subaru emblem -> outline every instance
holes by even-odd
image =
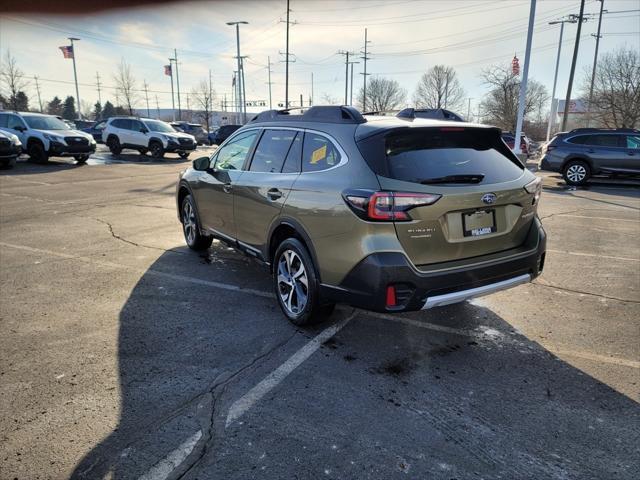
[[[485,204],[493,204],[497,200],[497,196],[493,193],[486,193],[488,194],[484,194],[481,199]]]

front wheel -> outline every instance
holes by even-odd
[[[185,159],[189,157],[190,153],[191,152],[180,152],[178,153],[180,158]]]
[[[584,185],[590,177],[591,173],[589,165],[585,162],[581,160],[570,160],[565,166],[563,173],[563,177],[566,183],[569,185],[575,186]]]
[[[150,147],[150,151],[153,158],[159,159],[164,157],[164,149],[161,143],[155,142]]]
[[[17,159],[17,157],[13,157],[15,158],[7,159],[0,161],[0,168],[4,168],[8,169],[12,168],[16,165]]]
[[[201,234],[199,223],[196,213],[195,204],[192,195],[186,195],[182,202],[181,209],[181,219],[185,240],[189,248],[197,251],[201,250],[205,250],[211,246],[213,240],[213,236],[205,236]]]
[[[74,158],[78,163],[84,163],[89,159],[89,155],[75,155]]]
[[[276,252],[273,273],[274,286],[277,300],[281,309],[287,318],[295,325],[304,326],[320,322],[326,319],[333,310],[333,305],[322,304],[319,293],[319,282],[310,256],[305,246],[297,238],[290,238],[283,241],[279,246]]]
[[[42,144],[36,142],[32,142],[27,148],[27,152],[31,160],[35,161],[37,163],[47,163],[49,159],[49,155],[45,150]]]

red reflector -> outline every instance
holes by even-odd
[[[393,285],[389,285],[388,287],[387,285],[386,296],[386,306],[396,306],[396,295],[395,288]]]

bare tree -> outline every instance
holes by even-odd
[[[381,77],[374,77],[367,83],[367,106],[369,111],[389,111],[400,107],[406,100],[407,92],[400,85],[397,81]],[[358,94],[358,104],[361,108],[364,103],[364,91],[362,87]]]
[[[128,110],[130,115],[133,115],[135,106],[139,97],[136,88],[136,81],[131,71],[130,65],[123,59],[122,59],[117,71],[113,78],[116,84],[116,98],[120,100],[124,101],[124,105]]]
[[[6,54],[0,65],[0,76],[1,84],[7,92],[7,100],[9,108],[17,111],[22,103],[21,100],[22,95],[18,95],[21,91],[24,96],[24,90],[28,87],[29,83],[21,69],[17,66],[17,62],[8,49]]]
[[[202,79],[191,92],[191,96],[193,99],[195,104],[196,116],[200,119],[205,122],[207,131],[210,131],[210,120],[213,109],[213,97],[215,93],[206,79]]]
[[[611,128],[636,128],[640,123],[640,53],[636,50],[623,48],[614,52],[605,54],[599,61],[594,82],[592,104],[589,109],[591,117],[606,127]],[[591,78],[591,68],[583,74],[582,91],[587,103]]]
[[[421,77],[414,95],[414,103],[417,108],[433,108],[435,109],[446,108],[454,111],[462,109],[464,105],[465,92],[461,85],[453,68],[443,65],[437,65],[433,67]]]
[[[515,131],[519,98],[520,82],[520,76],[513,74],[510,66],[495,65],[483,71],[482,76],[484,83],[491,88],[480,105],[484,113],[485,121],[506,130]],[[549,100],[549,96],[545,86],[532,79],[528,80],[524,111],[524,119],[531,115],[538,116]]]
[[[326,105],[341,105],[342,101],[326,92],[323,92],[320,98],[321,98],[321,104]]]

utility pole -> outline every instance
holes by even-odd
[[[572,87],[579,48],[580,39],[584,13],[585,0],[581,0],[576,37],[568,85],[565,101],[562,124],[562,130],[565,131],[566,129],[568,119],[569,107],[571,96]],[[517,144],[519,139],[515,140]]]
[[[148,86],[145,78],[144,83],[144,89],[146,102],[147,110],[147,117],[150,118],[149,100],[148,95]]]
[[[285,62],[285,109],[288,108],[289,98],[289,39],[290,17],[290,0],[287,0],[286,13],[286,39]]]
[[[268,73],[268,83],[267,81],[269,92],[269,108],[271,111],[272,107],[272,92],[271,71],[271,64],[269,55],[268,57],[268,61],[267,65]]]
[[[593,95],[594,82],[596,73],[597,59],[598,55],[599,43],[601,37],[601,27],[603,11],[604,4],[604,0],[600,0],[600,8],[599,17],[596,38],[596,43],[594,56],[593,67],[590,85],[589,97],[587,107],[587,122],[586,126],[589,127],[591,116],[591,107]]]
[[[157,114],[157,118],[160,119],[160,112],[158,98],[156,94],[155,96],[156,104]]]
[[[350,90],[349,101],[349,105],[353,105],[353,80],[354,64],[357,64],[361,62],[353,61],[349,62],[349,63],[351,67],[350,78]]]
[[[536,0],[531,0],[527,38],[524,67],[522,79],[520,84],[519,101],[514,146],[514,153],[519,154],[521,153],[521,136],[524,112],[526,96],[528,75],[529,67],[535,16],[536,4]]]
[[[41,94],[38,81],[39,80],[37,76],[34,76],[35,83],[38,97],[39,106],[40,108],[40,112],[43,112],[43,107],[41,98]]]
[[[178,62],[177,51],[174,47],[174,55],[176,79],[177,98],[178,104],[178,119],[180,120],[182,119],[181,112],[180,88],[179,81]]]
[[[82,119],[81,118],[80,111],[80,101],[78,83],[77,77],[76,62],[76,56],[75,52],[74,41],[80,41],[79,38],[72,37],[68,37],[71,42],[72,57],[76,92],[77,112],[78,120]]]
[[[303,98],[303,94],[301,92],[300,97],[300,108],[303,108],[304,106]]]
[[[236,93],[235,97],[237,106],[237,110],[239,115],[243,112],[242,107],[243,102],[242,93],[241,77],[243,77],[242,66],[242,59],[240,55],[240,41],[239,26],[242,24],[249,24],[245,21],[236,21],[234,22],[227,22],[226,24],[230,26],[235,26],[236,30],[237,62],[237,74],[235,78],[236,80]]]
[[[240,57],[241,63],[240,62],[241,68],[241,80],[242,106],[243,124],[247,123],[246,100],[246,90],[245,86],[244,67],[244,58],[248,58],[245,56]]]
[[[169,58],[170,63],[169,67],[170,73],[171,86],[172,108],[172,120],[174,121],[176,120],[175,111],[175,98],[174,94],[173,73],[173,64],[174,60],[173,58]]]
[[[233,77],[231,97],[231,104],[237,113],[234,115],[236,124],[239,123],[239,119],[237,99],[238,84],[237,73],[235,70],[233,73]]]
[[[314,98],[314,79],[313,72],[311,72],[311,96],[309,102],[309,106],[311,106],[315,103]]]
[[[361,73],[364,79],[363,82],[363,104],[362,108],[365,113],[367,110],[367,96],[366,92],[367,80],[367,76],[370,75],[367,71],[367,61],[371,58],[367,56],[368,50],[368,44],[371,43],[367,38],[367,28],[365,28],[365,36],[363,57],[359,57],[364,61],[364,73]]]
[[[471,109],[471,102],[472,98],[470,96],[468,99],[468,106],[467,117],[467,121],[470,121]]]
[[[212,73],[210,68],[209,71],[209,95],[207,119],[206,123],[207,125],[207,131],[211,130],[210,129],[210,125],[211,119],[213,112],[213,101],[212,78]]]
[[[549,25],[561,24],[557,55],[555,69],[554,79],[552,91],[552,101],[549,118],[546,136],[546,141],[549,141],[553,120],[557,112],[557,101],[555,97],[561,52],[563,36],[563,32],[565,23],[577,23],[575,17],[570,15],[567,18],[550,22]]]
[[[102,107],[101,96],[101,88],[100,77],[98,72],[96,72],[96,78],[97,84],[96,82],[98,95],[98,100]]]
[[[338,54],[345,55],[345,86],[344,105],[348,105],[348,99],[349,77],[349,55],[352,53],[348,51],[339,51]]]

